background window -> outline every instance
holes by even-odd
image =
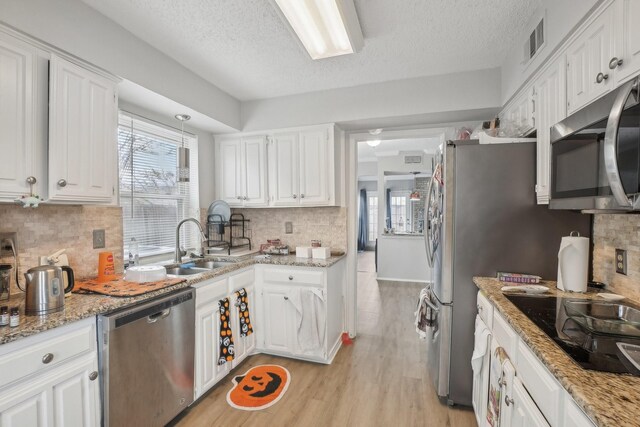
[[[407,231],[407,222],[410,221],[408,204],[409,191],[405,192],[391,192],[391,226],[397,232],[403,232]]]
[[[368,215],[368,241],[373,242],[376,240],[378,232],[378,198],[377,193],[371,192],[367,193]]]
[[[124,252],[126,261],[131,238],[135,237],[138,243],[140,257],[172,253],[175,248],[175,228],[180,220],[190,217],[199,219],[197,141],[197,137],[185,133],[185,146],[190,149],[190,183],[177,183],[177,149],[181,142],[180,132],[121,112],[119,117],[118,138],[120,204],[123,208]],[[184,226],[181,232],[181,244],[186,248],[199,248],[199,234],[193,225]]]

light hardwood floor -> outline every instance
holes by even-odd
[[[358,272],[358,286],[359,304],[358,319],[359,331],[353,345],[342,347],[332,364],[328,366],[263,355],[252,356],[207,394],[176,423],[180,426],[393,426],[463,427],[476,425],[473,413],[467,409],[449,408],[438,400],[427,372],[424,343],[418,339],[413,326],[413,312],[421,285],[376,281],[374,271]],[[226,394],[231,387],[231,378],[246,371],[253,366],[267,363],[280,364],[288,369],[293,377],[285,397],[275,405],[262,411],[251,412],[234,409],[226,403]]]

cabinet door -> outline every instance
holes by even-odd
[[[233,362],[234,367],[238,365],[249,355],[255,350],[256,344],[256,335],[257,329],[255,323],[256,316],[255,295],[255,287],[252,280],[250,284],[246,283],[236,287],[231,295],[232,312],[231,313],[232,328],[235,346],[235,358]],[[241,337],[241,331],[239,317],[239,311],[237,303],[238,300],[234,293],[241,288],[246,289],[251,324],[253,329],[253,333],[245,337]],[[247,276],[251,273],[250,276],[253,277],[253,271],[240,274]],[[230,280],[233,284],[233,276]]]
[[[608,65],[612,55],[613,48],[612,44],[613,40],[613,9],[609,8],[602,13],[585,31],[579,38],[568,47],[567,54],[568,68],[567,81],[568,113],[570,114],[597,98],[611,89],[614,83]],[[598,81],[598,77],[602,73],[602,80]]]
[[[99,425],[100,409],[100,401],[97,376],[98,372],[97,354],[79,361],[73,361],[66,364],[72,369],[61,371],[52,386],[52,402],[54,421],[54,425],[60,427],[75,426],[80,427],[84,426]]]
[[[115,194],[114,168],[116,152],[117,130],[116,120],[117,104],[114,84],[85,69],[52,54],[50,66],[49,196],[50,200],[71,202],[110,202]]]
[[[0,34],[0,93],[0,168],[0,198],[5,198],[10,201],[19,196],[28,194],[30,187],[26,180],[30,176],[34,176],[41,183],[45,183],[45,176],[38,170],[34,160],[38,156],[43,154],[35,151],[45,149],[36,143],[37,133],[35,129],[36,119],[37,88],[36,79],[37,71],[35,67],[37,59],[35,49],[20,41],[4,34]]]
[[[299,155],[300,199],[300,205],[329,205],[329,143],[327,131],[323,130],[306,131],[300,132]]]
[[[513,381],[512,394],[507,397],[512,397],[512,402],[510,405],[512,406],[510,423],[504,424],[513,427],[549,427],[548,423],[518,378],[516,377]]]
[[[208,390],[225,376],[231,368],[232,363],[226,363],[222,365],[218,365],[220,349],[219,343],[220,331],[220,308],[217,301],[212,301],[210,304],[196,311],[196,348],[195,397],[196,399]]]
[[[298,153],[299,137],[298,133],[285,133],[274,135],[271,140],[268,153],[269,157],[269,175],[270,197],[270,204],[274,206],[295,206],[299,205],[299,186]]]
[[[488,402],[488,394],[489,384],[490,368],[491,346],[489,345],[483,360],[482,368],[479,374],[474,373],[472,395],[472,404],[477,420],[478,426],[486,426],[486,414]],[[486,338],[490,341],[490,336]]]
[[[218,154],[219,158],[217,162],[218,168],[218,198],[225,201],[231,206],[242,206],[242,199],[244,196],[242,186],[242,178],[241,174],[242,166],[242,145],[238,138],[233,140],[224,140],[219,143],[219,147]]]
[[[36,378],[4,391],[0,395],[0,423],[3,427],[20,426],[42,426],[71,427],[96,426],[100,425],[100,401],[97,376],[92,380],[91,374],[97,375],[98,370],[97,355],[95,352],[80,358],[66,363],[50,373]]]
[[[616,85],[622,82],[632,76],[640,72],[640,27],[637,23],[637,17],[640,16],[640,3],[636,0],[618,0],[615,5],[615,17],[614,17],[616,36],[616,42],[615,55],[618,60],[622,60],[622,64],[618,65],[611,57],[613,63]]]
[[[266,206],[268,202],[267,197],[267,173],[266,150],[266,140],[264,136],[243,138],[243,162],[242,166],[243,176],[243,196],[244,206],[250,206],[255,207],[262,206]]]
[[[566,72],[565,57],[561,56],[536,82],[536,113],[538,130],[537,131],[537,175],[536,188],[537,200],[539,204],[548,204],[550,195],[550,169],[551,165],[550,154],[550,128],[555,124],[566,117]]]
[[[263,329],[264,333],[264,344],[265,350],[291,354],[295,354],[293,331],[295,319],[295,310],[289,299],[287,287],[265,286],[263,289],[262,298],[264,321]]]

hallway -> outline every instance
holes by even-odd
[[[463,427],[476,425],[473,412],[467,409],[452,409],[439,402],[427,373],[424,342],[420,341],[414,331],[413,316],[417,296],[422,285],[391,282],[376,282],[373,268],[372,252],[363,254],[367,271],[358,271],[358,336],[352,345],[342,347],[332,364],[328,366],[263,355],[253,356],[219,384],[187,413],[176,425],[183,426],[367,426],[446,426]],[[233,409],[226,403],[225,396],[231,386],[231,376],[242,374],[252,366],[269,363],[282,365],[290,371],[292,377],[288,392],[279,403],[262,411],[250,412]]]

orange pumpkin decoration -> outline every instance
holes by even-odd
[[[281,399],[285,393],[289,385],[290,379],[290,374],[285,368],[277,365],[260,365],[250,369],[245,373],[232,379],[234,386],[227,394],[227,402],[234,408],[251,411],[256,410],[260,410],[271,406]]]

